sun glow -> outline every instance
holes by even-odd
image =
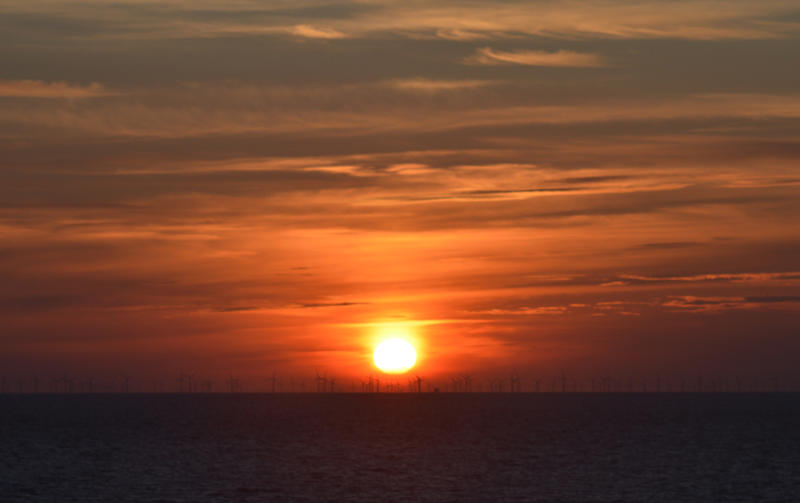
[[[414,366],[417,356],[414,348],[407,340],[396,338],[383,340],[375,349],[373,357],[375,365],[383,372],[393,374],[398,374],[406,372]]]

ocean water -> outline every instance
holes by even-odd
[[[153,502],[370,501],[639,501],[643,502],[800,501],[800,394],[434,394],[319,394],[0,395],[0,502]]]

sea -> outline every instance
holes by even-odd
[[[498,502],[800,502],[800,393],[529,393],[125,394],[0,394],[0,502],[31,502],[406,502]]]

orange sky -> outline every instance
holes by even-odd
[[[775,376],[800,384],[794,357],[800,347],[800,72],[800,7],[789,1],[571,2],[220,2],[25,2],[12,0],[0,6],[0,368],[2,375],[136,376],[139,380],[170,379],[183,370],[223,381],[231,372],[258,384],[274,372],[301,379],[323,372],[349,382],[377,372],[369,360],[378,327],[395,324],[412,330],[420,355],[416,372],[434,381],[467,372],[487,378],[516,370],[528,380],[567,372],[574,376]]]

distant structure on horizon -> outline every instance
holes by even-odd
[[[266,385],[247,389],[254,393],[363,393],[367,394],[402,393],[430,393],[443,391],[452,393],[689,393],[800,392],[796,381],[774,377],[745,380],[738,376],[722,378],[699,375],[691,379],[682,376],[672,379],[657,375],[650,378],[635,378],[631,376],[619,379],[608,376],[569,379],[565,372],[550,378],[551,385],[541,385],[548,380],[539,376],[525,380],[515,369],[505,377],[486,377],[476,383],[471,374],[463,373],[440,381],[425,379],[418,375],[407,378],[405,383],[386,377],[382,379],[370,375],[364,380],[353,380],[343,386],[338,385],[338,379],[325,373],[316,372],[314,377],[315,389],[308,389],[305,379],[289,378],[287,387],[274,371],[270,377],[262,381]],[[245,389],[242,379],[229,373],[224,386],[220,386],[211,378],[196,379],[195,374],[180,371],[175,382],[177,387],[169,390],[164,379],[154,379],[151,386],[132,387],[132,376],[124,375],[112,380],[98,381],[92,376],[73,377],[66,374],[50,378],[50,385],[42,388],[40,376],[16,377],[0,376],[0,394],[41,393],[176,393],[181,394],[204,393],[243,393]]]

